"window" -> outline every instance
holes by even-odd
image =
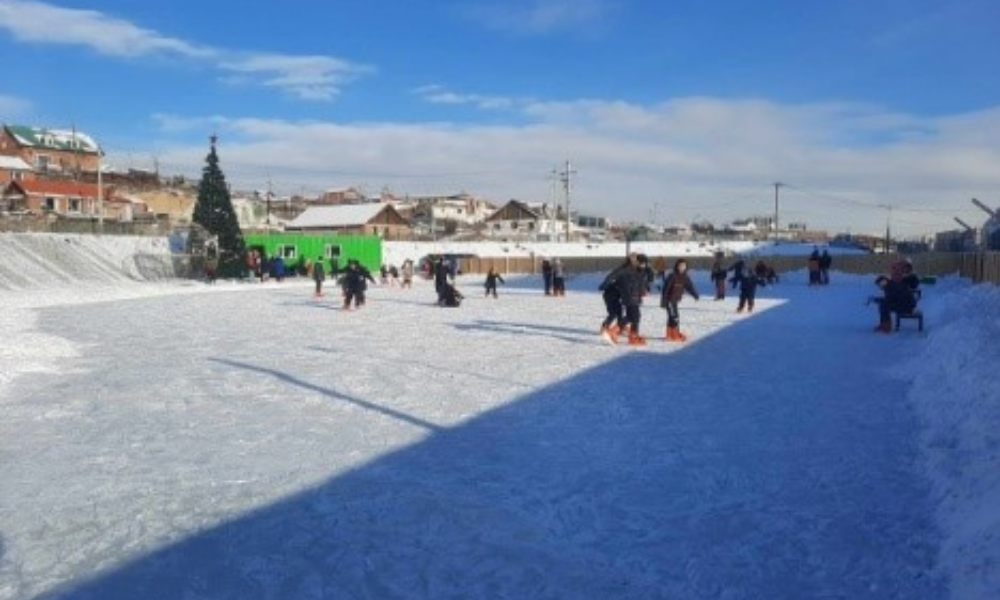
[[[68,201],[68,212],[81,212],[82,208],[82,199],[80,198],[71,197]]]
[[[276,249],[276,254],[281,257],[286,261],[291,260],[295,260],[298,256],[297,248],[293,245],[279,245]]]
[[[35,165],[36,169],[43,171],[48,171],[51,159],[48,155],[40,155],[35,155]]]
[[[46,197],[43,202],[42,207],[44,210],[55,211],[57,207],[56,199],[52,197]]]
[[[340,245],[331,244],[327,244],[324,248],[324,258],[339,258],[341,254],[341,249]]]

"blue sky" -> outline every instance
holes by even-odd
[[[385,187],[397,194],[449,194],[464,191],[495,200],[564,201],[553,174],[570,162],[572,208],[621,220],[653,220],[664,225],[706,218],[718,222],[774,211],[774,182],[780,182],[779,218],[833,231],[881,234],[889,223],[895,233],[913,236],[956,227],[954,216],[978,225],[986,216],[969,199],[1000,205],[1000,4],[992,0],[716,0],[456,0],[343,2],[318,0],[177,2],[0,0],[0,52],[6,72],[0,86],[0,122],[79,129],[100,141],[113,164],[199,177],[211,133],[219,134],[221,166],[234,187],[306,194],[355,185],[374,195]]]

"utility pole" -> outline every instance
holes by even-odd
[[[266,197],[266,221],[267,235],[271,235],[271,201],[273,196],[272,187],[272,182],[269,177],[268,184],[268,189]]]
[[[776,181],[773,185],[775,190],[774,197],[774,219],[773,225],[774,239],[778,239],[779,223],[779,188],[785,184]]]
[[[890,254],[891,236],[891,225],[892,205],[884,205],[887,210],[887,217],[885,239],[885,247],[884,254]]]
[[[560,176],[563,186],[565,205],[565,221],[566,243],[570,242],[571,223],[570,208],[571,182],[571,176],[575,171],[571,170],[569,160],[566,160],[564,169]]]

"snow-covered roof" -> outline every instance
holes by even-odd
[[[15,156],[0,155],[0,169],[11,170],[31,171],[32,167],[19,157]]]
[[[50,129],[30,126],[6,125],[6,129],[17,142],[23,146],[53,148],[51,149],[96,153],[100,152],[100,148],[94,139],[85,133],[76,130]]]
[[[330,206],[320,206],[307,208],[304,212],[287,224],[289,229],[330,228],[339,228],[364,225],[371,221],[386,206],[380,203],[358,204]]]

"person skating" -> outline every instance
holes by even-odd
[[[412,288],[412,281],[414,273],[414,265],[412,259],[406,259],[402,266],[402,281],[401,288]]]
[[[646,345],[647,341],[640,333],[642,299],[648,289],[647,273],[648,269],[648,260],[645,255],[637,254],[629,254],[629,267],[622,271],[616,282],[625,313],[625,325],[628,329],[628,344],[637,346]]]
[[[819,259],[820,281],[820,285],[828,285],[830,282],[829,273],[832,266],[832,258],[827,249],[824,249],[821,254]]]
[[[432,267],[436,293],[437,293],[437,303],[442,304],[446,287],[453,278],[446,262],[443,257],[439,257]]]
[[[541,266],[543,278],[544,293],[547,297],[552,294],[553,276],[553,271],[552,262],[547,258],[542,260]]]
[[[551,291],[553,296],[565,296],[565,273],[564,266],[560,258],[555,258],[552,263],[552,287]]]
[[[666,309],[667,315],[667,326],[664,338],[670,341],[686,341],[687,337],[679,330],[679,311],[678,304],[686,291],[697,301],[699,296],[687,272],[687,261],[683,259],[678,259],[675,264],[673,270],[664,282],[661,297],[661,307]]]
[[[618,344],[618,334],[626,328],[624,310],[618,280],[626,271],[632,269],[632,260],[630,256],[625,262],[608,273],[598,288],[601,291],[606,310],[606,316],[601,326],[600,332],[603,338],[610,343]]]
[[[322,257],[318,257],[312,268],[312,275],[315,285],[314,297],[319,298],[323,297],[322,287],[325,280],[325,269],[323,264]]]
[[[820,267],[820,254],[817,246],[814,248],[807,261],[807,267],[809,276],[808,283],[811,286],[821,284]]]
[[[729,280],[733,290],[737,290],[745,274],[746,264],[743,258],[737,256],[737,261],[727,269],[734,274]]]
[[[495,267],[490,267],[485,280],[485,293],[486,297],[492,296],[495,300],[498,296],[497,291],[497,283],[505,284],[505,282],[501,275],[498,273]]]
[[[724,300],[726,288],[727,270],[723,263],[723,253],[718,251],[715,255],[715,259],[711,267],[710,278],[714,285],[715,289],[715,300]]]
[[[343,310],[350,310],[352,301],[356,310],[365,305],[366,301],[365,295],[368,281],[375,283],[374,279],[369,271],[356,260],[351,260],[342,278],[342,284],[344,292],[344,297]]]
[[[753,311],[755,302],[755,296],[757,288],[762,279],[755,273],[744,278],[741,283],[739,301],[737,313],[742,313],[745,309],[749,313]]]

